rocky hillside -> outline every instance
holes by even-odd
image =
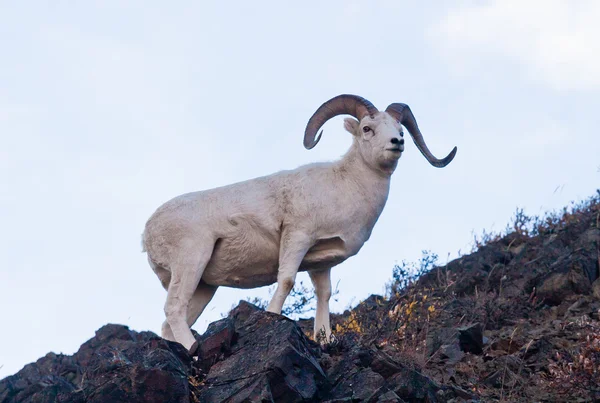
[[[72,356],[49,354],[0,382],[0,402],[288,402],[311,401],[352,402],[446,402],[487,401],[522,402],[600,401],[600,192],[595,196],[560,213],[532,219],[519,211],[511,228],[502,234],[486,234],[475,252],[422,273],[415,282],[407,271],[396,270],[387,296],[372,296],[353,309],[333,317],[336,339],[323,347],[309,339],[312,320],[292,321],[243,301],[225,318],[210,325],[206,333],[198,337],[201,345],[195,357],[189,356],[179,344],[166,341],[151,332],[136,333],[121,325],[105,325]]]

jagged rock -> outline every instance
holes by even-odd
[[[190,393],[188,378],[190,371],[191,358],[180,344],[160,339],[156,339],[140,343],[123,350],[117,350],[109,346],[104,346],[97,350],[95,358],[90,361],[83,388],[87,402],[142,402],[155,401],[188,402]]]
[[[235,329],[234,321],[230,318],[225,318],[219,321],[211,323],[205,333],[201,336],[197,337],[198,343],[198,349],[196,353],[198,356],[198,361],[202,370],[207,372],[213,364],[221,358],[230,353],[232,344],[236,340],[237,336]]]
[[[414,370],[404,367],[403,367],[402,371],[387,379],[391,389],[402,399],[413,402],[426,402],[431,403],[439,401],[437,393],[440,389],[440,386],[426,376]]]
[[[446,360],[447,364],[451,365],[455,364],[459,362],[464,358],[465,354],[460,348],[458,343],[455,339],[452,343],[446,344],[441,345],[439,349],[439,357],[444,360]]]
[[[445,344],[451,343],[454,338],[455,338],[456,330],[452,328],[439,328],[441,329],[436,329],[428,333],[426,340],[426,356],[431,357],[435,354],[439,354],[440,347]]]
[[[341,399],[351,399],[351,401],[376,401],[379,396],[390,391],[385,386],[385,381],[383,377],[369,368],[364,368],[356,367],[344,375],[340,381],[335,385],[330,394],[334,401],[341,401]]]
[[[340,352],[335,358],[322,353],[321,347],[307,338],[296,323],[282,316],[262,311],[254,305],[243,302],[227,318],[211,324],[205,333],[199,337],[198,361],[193,362],[192,358],[180,344],[167,341],[150,332],[135,332],[121,325],[105,325],[72,356],[49,354],[16,374],[0,382],[0,401],[8,403],[15,402],[187,402],[191,400],[204,402],[305,401],[354,401],[377,402],[436,401],[436,392],[441,389],[435,382],[398,362],[383,351],[352,344],[352,351]],[[319,361],[327,362],[328,376],[321,368]]]
[[[246,320],[252,315],[256,312],[263,311],[259,307],[244,300],[241,300],[238,305],[229,313],[229,317],[234,321],[234,326],[240,326],[244,325]]]
[[[142,402],[154,401],[175,402],[188,402],[190,392],[188,378],[191,367],[191,358],[180,344],[167,341],[150,332],[136,333],[121,325],[107,325],[96,331],[96,336],[85,343],[72,357],[50,353],[35,363],[26,366],[16,374],[0,381],[0,399],[3,403],[20,402]]]
[[[35,363],[29,364],[16,374],[8,377],[0,382],[0,402],[41,401],[39,402],[67,401],[76,389],[72,381],[80,378],[80,372],[73,357],[60,354],[50,353],[41,358]]]
[[[379,374],[386,379],[400,372],[404,369],[402,365],[395,361],[394,359],[384,352],[379,350],[370,349],[364,351],[362,354],[362,360],[364,364],[370,366],[373,371]]]
[[[54,375],[43,375],[37,378],[20,378],[18,374],[4,379],[0,385],[0,401],[4,403],[19,402],[37,402],[41,403],[68,402],[83,402],[83,396],[76,389],[74,385],[62,377]]]
[[[445,360],[449,364],[454,364],[462,360],[466,353],[481,354],[483,350],[483,335],[481,325],[479,323],[468,326],[455,328],[443,328],[435,330],[429,333],[427,337],[426,350],[427,356],[431,357],[435,355],[437,360]]]
[[[474,354],[481,354],[483,350],[483,330],[481,324],[477,323],[472,325],[458,328],[458,335],[460,348],[462,351]]]
[[[443,360],[448,362],[450,364],[458,363],[465,355],[463,351],[461,350],[458,336],[460,332],[454,328],[442,328],[432,331],[427,335],[426,344],[426,353],[428,357],[435,357],[436,360]]]
[[[591,284],[586,272],[584,273],[583,268],[580,261],[576,261],[570,257],[558,261],[556,265],[557,269],[543,278],[537,290],[537,296],[549,305],[558,305],[572,295],[589,294],[591,291]]]
[[[377,402],[384,401],[418,401],[437,402],[436,394],[440,388],[436,383],[427,377],[395,360],[384,352],[376,349],[357,346],[350,351],[345,353],[340,357],[331,357],[330,360],[337,360],[333,365],[329,365],[328,377],[333,386],[327,398],[334,402],[353,401]]]
[[[233,402],[252,401],[280,401],[291,402],[318,399],[319,390],[326,382],[326,377],[317,360],[307,338],[294,322],[282,316],[253,309],[251,304],[243,304],[230,313],[237,336],[236,342],[231,347],[231,352],[227,359],[218,362],[213,365],[204,381],[205,385],[200,394],[200,401],[214,402],[227,401]]]

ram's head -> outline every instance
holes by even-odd
[[[429,150],[419,129],[415,118],[407,104],[395,103],[388,106],[384,112],[380,112],[371,102],[359,96],[344,94],[333,98],[321,105],[309,120],[304,134],[304,146],[308,149],[313,148],[320,140],[322,133],[317,133],[324,123],[335,116],[345,114],[352,116],[356,119],[345,118],[345,127],[354,137],[358,144],[360,152],[367,162],[384,165],[397,162],[404,150],[403,126],[408,130],[420,152],[434,167],[444,167],[452,161],[457,151],[456,147],[443,159],[436,158]]]

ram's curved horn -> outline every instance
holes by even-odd
[[[393,103],[388,106],[385,111],[393,117],[407,129],[411,135],[418,149],[429,162],[435,167],[444,167],[450,163],[456,155],[457,147],[455,147],[444,159],[437,159],[429,150],[419,129],[415,118],[408,105],[401,103]]]
[[[364,116],[368,115],[373,116],[378,111],[371,102],[359,96],[347,94],[342,94],[331,99],[321,105],[308,121],[305,131],[304,140],[304,145],[306,149],[312,149],[319,141],[323,132],[322,130],[317,137],[318,131],[326,121],[338,115],[345,114],[351,115],[360,121]]]

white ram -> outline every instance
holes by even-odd
[[[314,285],[317,301],[314,334],[323,330],[328,340],[331,334],[329,319],[329,301],[331,294],[330,269],[358,252],[368,239],[388,197],[391,176],[404,149],[402,125],[407,128],[419,150],[433,166],[444,167],[455,157],[456,146],[445,159],[436,159],[427,148],[413,115],[407,105],[394,103],[381,113],[366,99],[353,95],[340,95],[324,103],[309,120],[304,134],[304,145],[308,150],[316,145],[322,133],[316,133],[326,121],[339,114],[348,114],[357,119],[345,118],[344,128],[354,136],[352,146],[340,160],[328,163],[317,163],[218,188],[181,195],[165,203],[148,219],[143,236],[143,246],[151,266],[168,292],[165,307],[166,319],[162,328],[163,337],[180,343],[193,353],[198,344],[190,330],[219,287],[253,288],[278,283],[267,310],[280,313],[285,300],[292,288],[298,271],[307,271]]]

